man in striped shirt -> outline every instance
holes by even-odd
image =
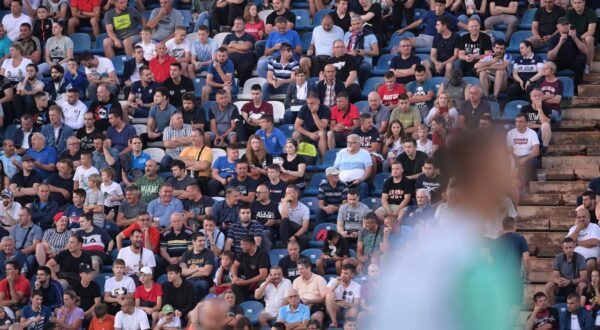
[[[184,226],[184,219],[182,213],[176,212],[170,215],[170,221],[171,225],[169,229],[162,233],[161,237],[160,256],[169,264],[180,264],[182,255],[192,246],[192,231]]]
[[[295,82],[295,73],[299,68],[299,62],[293,59],[292,46],[286,42],[282,42],[280,49],[280,58],[272,58],[268,63],[267,80],[269,84],[266,99],[269,99],[269,94],[285,94],[287,90],[288,84]]]
[[[257,221],[251,219],[251,209],[249,205],[244,203],[240,205],[239,212],[239,221],[234,223],[229,230],[227,234],[228,237],[225,246],[224,250],[231,250],[238,256],[242,251],[241,244],[242,237],[247,236],[253,237],[256,245],[260,247],[263,240],[263,226]],[[264,251],[269,251],[269,247],[262,245]],[[264,242],[267,243],[268,239]]]

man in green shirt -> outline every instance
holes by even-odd
[[[135,185],[140,189],[142,201],[148,203],[154,199],[158,198],[158,194],[160,186],[164,181],[162,177],[158,175],[158,163],[153,160],[148,160],[145,164],[145,175],[135,182]]]
[[[406,94],[401,94],[403,95],[399,95],[398,102],[398,106],[394,109],[392,111],[390,118],[390,123],[397,119],[401,123],[404,130],[405,135],[409,136],[416,134],[418,127],[421,123],[421,116],[418,110],[410,107],[409,99]]]
[[[585,0],[571,0],[572,8],[566,11],[566,16],[571,24],[572,28],[576,30],[577,36],[585,43],[587,48],[586,57],[586,64],[584,73],[590,73],[590,66],[593,60],[595,49],[594,45],[595,41],[596,23],[596,15],[593,9],[585,7]]]

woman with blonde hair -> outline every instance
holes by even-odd
[[[249,164],[249,171],[248,175],[252,178],[259,181],[261,183],[266,180],[267,170],[268,166],[273,163],[273,156],[267,152],[263,141],[258,135],[252,135],[248,138],[248,142],[246,146],[246,152],[240,160],[245,161]]]
[[[443,91],[439,93],[434,103],[434,105],[425,119],[424,122],[428,127],[431,126],[431,122],[434,117],[439,116],[443,117],[446,121],[447,125],[447,128],[455,128],[458,121],[458,112],[456,108],[452,104],[452,100],[448,92]]]
[[[384,172],[389,170],[391,162],[393,162],[399,154],[400,155],[403,151],[403,144],[406,139],[406,137],[403,126],[401,122],[397,120],[394,120],[389,123],[383,144],[382,149],[382,155],[386,158],[382,166]]]
[[[256,3],[251,3],[246,6],[244,10],[243,17],[246,23],[245,26],[245,32],[252,36],[257,41],[262,40],[265,35],[265,24],[263,20],[258,16],[258,9]]]

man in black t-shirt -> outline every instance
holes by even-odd
[[[358,68],[355,57],[346,53],[346,49],[343,40],[336,40],[333,45],[333,54],[325,63],[325,65],[332,64],[336,69],[336,78],[344,83],[351,102],[354,103],[360,100],[361,94],[361,90],[358,84]]]
[[[72,287],[76,285],[81,280],[79,276],[80,270],[80,265],[84,264],[88,265],[92,265],[91,253],[82,250],[83,237],[74,235],[69,238],[67,245],[67,249],[60,252],[53,258],[48,261],[46,265],[52,270],[52,278],[59,281],[65,288],[67,284]]]
[[[524,105],[521,109],[521,113],[526,115],[528,119],[528,127],[536,131],[541,136],[542,146],[542,154],[545,150],[549,146],[552,133],[551,126],[552,110],[544,106],[542,100],[543,94],[541,90],[537,88],[533,88],[530,92],[531,105]]]
[[[170,77],[162,83],[162,87],[168,88],[169,94],[169,103],[176,108],[181,107],[181,97],[184,93],[189,92],[194,92],[195,90],[193,81],[189,78],[182,75],[182,68],[181,63],[175,62],[170,64]]]
[[[555,33],[557,28],[556,25],[559,18],[565,16],[566,12],[563,8],[555,4],[555,0],[541,0],[541,7],[535,13],[531,28],[533,35],[528,39],[532,44],[534,48],[539,48],[547,46],[551,36]]]
[[[528,316],[526,326],[527,329],[542,329],[542,326],[550,326],[550,329],[558,329],[560,319],[558,310],[553,307],[549,307],[547,304],[547,299],[546,295],[542,292],[538,292],[533,295],[534,308],[532,313]]]
[[[485,33],[480,33],[480,24],[479,20],[475,18],[471,18],[468,22],[469,33],[462,36],[458,45],[459,51],[458,58],[462,60],[461,65],[463,72],[463,76],[476,76],[474,69],[474,65],[482,58],[488,55],[492,52],[492,45],[491,38]]]
[[[391,174],[392,176],[385,181],[383,187],[383,193],[381,198],[382,206],[377,209],[375,213],[380,221],[383,222],[384,218],[388,216],[395,216],[398,220],[402,218],[406,208],[411,201],[411,197],[414,193],[414,184],[404,176],[404,168],[401,162],[397,161],[394,161],[391,166]]]
[[[154,101],[154,93],[160,85],[153,81],[152,73],[150,69],[147,65],[143,65],[139,70],[140,80],[133,82],[128,94],[127,103],[129,113],[136,118],[141,118],[148,117],[151,106],[156,105]]]
[[[91,319],[93,316],[94,307],[101,302],[101,297],[100,288],[97,283],[92,280],[94,276],[93,273],[93,268],[88,264],[83,264],[79,266],[79,271],[80,281],[76,283],[73,289],[79,298],[79,307],[84,311],[86,319]]]
[[[62,159],[56,163],[57,172],[51,174],[49,178],[45,181],[49,186],[51,191],[50,196],[50,200],[56,201],[60,208],[71,202],[71,199],[74,187],[73,176],[73,164],[70,160]]]
[[[331,116],[329,108],[321,104],[319,97],[316,92],[310,91],[306,99],[307,104],[301,107],[294,124],[294,132],[292,136],[296,141],[309,141],[314,144],[317,144],[321,157],[324,157],[325,153],[327,150],[327,131],[329,120]]]
[[[400,40],[399,46],[400,48],[400,53],[392,58],[390,62],[389,70],[393,72],[396,77],[396,82],[405,85],[415,80],[415,72],[416,66],[421,64],[420,58],[412,54],[412,46],[411,41],[407,38]]]
[[[268,255],[263,251],[259,249],[255,242],[253,237],[249,236],[242,236],[240,244],[243,253],[238,254],[231,268],[232,289],[236,296],[236,302],[244,302],[247,295],[253,294],[258,285],[267,278],[270,264]]]
[[[428,158],[425,162],[422,168],[423,173],[419,174],[416,180],[415,190],[422,189],[420,188],[426,189],[430,196],[432,204],[436,204],[442,200],[442,194],[445,190],[446,183],[444,179],[441,175],[436,173],[436,168],[434,159]]]
[[[188,124],[192,126],[192,129],[198,129],[205,130],[206,120],[206,115],[205,111],[202,106],[199,102],[197,103],[195,98],[194,93],[189,92],[182,95],[182,106],[176,109],[181,112],[183,116],[183,120],[184,124]]]
[[[234,64],[235,70],[241,87],[252,75],[252,71],[255,63],[254,45],[256,41],[251,35],[245,32],[245,22],[240,16],[234,20],[232,32],[225,37],[222,46],[227,47],[229,54],[229,58]],[[293,19],[292,17],[291,23],[295,21],[295,16],[292,12]],[[288,25],[291,19],[288,16]],[[288,10],[287,13],[291,13]]]
[[[247,162],[239,159],[235,166],[235,175],[228,183],[227,187],[233,187],[240,193],[239,200],[245,203],[251,203],[255,200],[256,192],[257,182],[248,175],[249,166]]]
[[[428,155],[425,153],[416,149],[416,141],[411,138],[404,141],[404,152],[395,159],[402,164],[403,174],[410,180],[414,183],[418,176],[421,172],[426,159],[428,158]]]
[[[516,15],[518,8],[518,1],[510,0],[492,0],[489,2],[490,10],[490,16],[486,18],[484,22],[486,30],[495,30],[496,25],[503,24],[507,25],[506,35],[506,39],[509,40],[511,35],[517,28],[517,24],[519,20]]]
[[[27,154],[22,157],[22,170],[14,175],[9,187],[15,197],[15,201],[19,202],[22,206],[33,202],[34,198],[37,194],[38,185],[43,182],[43,178],[33,169],[35,160],[29,155]]]
[[[269,197],[269,188],[264,184],[260,184],[256,189],[256,200],[250,205],[251,213],[251,219],[259,222],[263,227],[263,237],[268,238],[273,244],[274,238],[279,231],[279,224],[281,220],[281,216],[278,209],[279,202],[271,200]]]
[[[296,16],[294,13],[287,9],[283,0],[273,0],[272,3],[273,7],[273,11],[268,15],[265,21],[265,32],[268,36],[274,29],[276,19],[281,16],[285,16],[287,20],[287,28],[291,30],[295,27]]]
[[[284,197],[287,184],[282,180],[280,178],[281,167],[276,164],[270,164],[267,169],[267,174],[268,180],[263,183],[268,187],[269,193],[269,199],[278,203]]]
[[[282,268],[284,277],[288,279],[292,282],[300,275],[297,268],[297,261],[301,258],[300,251],[300,247],[297,241],[288,241],[287,248],[288,254],[279,260],[279,266]]]
[[[215,263],[215,257],[212,251],[208,249],[205,249],[206,241],[206,236],[202,233],[195,233],[192,237],[193,249],[185,252],[184,253],[181,258],[182,272],[182,276],[193,285],[196,291],[196,298],[201,301],[208,293],[209,288],[212,286],[212,280],[211,276]]]
[[[460,40],[459,35],[454,33],[450,30],[451,20],[444,16],[437,19],[436,30],[439,33],[434,37],[430,55],[430,60],[432,63],[430,70],[433,76],[444,76],[449,79],[453,67],[453,63],[458,57],[458,44]]]
[[[199,186],[197,183],[188,184],[185,188],[185,191],[188,198],[183,201],[184,211],[184,218],[188,221],[193,220],[190,225],[199,227],[197,229],[199,230],[204,219],[205,215],[211,214],[212,210],[212,206],[214,205],[214,200],[210,197],[203,195]]]
[[[325,269],[330,266],[335,266],[337,275],[341,273],[341,269],[344,259],[349,257],[349,246],[347,240],[334,230],[328,230],[327,233],[326,239],[323,243],[322,252],[316,264],[316,270],[318,274],[323,275],[325,274]]]
[[[106,84],[100,84],[97,89],[97,99],[93,100],[89,108],[88,112],[93,112],[95,116],[95,125],[98,130],[105,132],[108,128],[110,126],[108,118],[108,114],[115,109],[123,110],[119,102],[113,98]]]
[[[550,39],[548,43],[549,50],[547,55],[549,60],[555,63],[557,67],[557,71],[566,70],[566,69],[574,71],[574,75],[575,91],[577,91],[577,85],[583,81],[583,73],[585,65],[585,55],[587,51],[587,46],[577,35],[575,30],[571,29],[571,25],[566,17],[562,17],[558,19],[557,28],[558,33],[554,34]]]

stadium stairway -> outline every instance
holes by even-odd
[[[569,228],[574,222],[577,196],[586,190],[588,181],[600,175],[599,167],[600,163],[600,51],[597,50],[592,72],[584,77],[584,83],[578,86],[578,95],[563,107],[563,120],[553,133],[551,145],[548,150],[548,156],[542,158],[542,168],[547,177],[545,182],[533,181],[529,183],[529,193],[521,196],[518,208],[518,232],[526,237],[529,244],[531,259],[531,271],[528,282],[525,286],[524,299],[524,307],[519,318],[517,329],[524,329],[525,322],[532,309],[532,297],[535,292],[542,291],[551,274],[553,257],[561,251],[560,242],[566,235]]]

